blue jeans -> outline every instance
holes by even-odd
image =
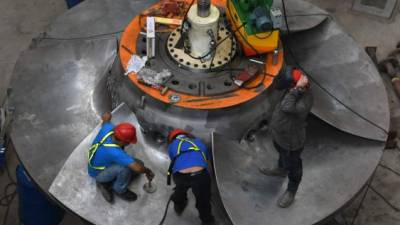
[[[113,182],[112,189],[113,187],[114,192],[121,194],[126,192],[129,185],[131,183],[133,172],[127,167],[122,166],[118,165],[113,165],[108,167],[96,176],[96,181],[100,183],[106,183]]]

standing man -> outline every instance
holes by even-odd
[[[174,205],[175,212],[180,216],[188,204],[187,193],[188,189],[191,188],[196,200],[196,207],[203,225],[210,225],[214,224],[214,218],[212,214],[210,201],[211,197],[211,180],[208,168],[208,162],[210,158],[210,154],[205,145],[201,140],[192,136],[188,133],[180,129],[176,129],[171,131],[168,137],[168,151],[171,161],[168,173],[168,185],[170,185],[171,174],[176,185],[172,198]]]
[[[100,190],[103,196],[109,203],[113,203],[113,192],[121,198],[128,201],[134,201],[138,198],[136,194],[128,189],[133,174],[145,174],[148,179],[152,180],[154,176],[153,172],[148,168],[144,166],[142,162],[136,160],[126,153],[123,149],[130,144],[135,144],[137,141],[135,128],[132,124],[126,123],[122,123],[114,127],[114,126],[111,122],[111,113],[107,112],[102,117],[103,124],[93,143],[88,155],[88,174],[95,179]]]
[[[279,159],[277,167],[273,168],[263,168],[259,170],[264,174],[270,176],[280,176],[284,177],[288,176],[289,182],[286,190],[278,200],[278,206],[285,208],[289,207],[293,202],[301,180],[303,172],[301,154],[304,148],[306,137],[306,120],[313,104],[313,98],[310,89],[308,78],[301,70],[289,66],[275,79],[275,88],[279,90],[287,90],[281,102],[276,105],[272,117],[270,126],[274,145],[279,154]]]

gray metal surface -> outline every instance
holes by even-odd
[[[273,107],[282,94],[271,89],[266,91],[253,100],[235,107],[212,110],[196,110],[183,108],[165,104],[145,95],[134,85],[129,82],[129,78],[113,73],[112,79],[115,86],[114,88],[115,92],[113,101],[125,102],[135,113],[144,129],[149,132],[157,132],[165,137],[170,130],[177,127],[184,129],[203,139],[208,143],[211,141],[210,132],[214,131],[222,133],[234,139],[241,139],[250,128],[257,127],[260,122],[264,120],[268,120],[272,112]],[[219,101],[225,101],[221,97]],[[199,100],[199,104],[203,103]],[[229,98],[229,95],[224,96]]]
[[[43,190],[47,190],[56,175],[72,151],[76,147],[95,125],[99,114],[107,108],[107,93],[104,86],[98,86],[100,80],[104,79],[116,56],[116,39],[100,39],[88,41],[67,41],[63,42],[43,41],[33,49],[25,51],[20,57],[16,65],[11,86],[12,92],[10,103],[15,109],[15,117],[12,126],[11,137],[20,159],[29,173]]]
[[[285,0],[287,15],[288,19],[288,23],[290,26],[290,31],[295,33],[297,32],[306,31],[311,29],[317,26],[331,16],[327,12],[312,4],[308,2],[300,0]],[[282,0],[275,0],[272,6],[282,9]],[[287,29],[285,25],[285,20],[281,29],[286,33]]]
[[[46,191],[69,155],[82,139],[94,128],[100,113],[111,109],[111,102],[106,89],[106,75],[116,57],[117,49],[117,40],[114,36],[115,31],[122,31],[134,16],[157,1],[101,0],[93,0],[84,2],[56,19],[47,30],[44,41],[40,38],[33,41],[30,49],[21,54],[16,64],[11,86],[13,90],[11,103],[16,109],[15,120],[11,136],[20,159],[36,183]]]
[[[254,100],[240,106],[227,109],[208,111],[202,110],[192,111],[161,103],[141,92],[128,81],[116,67],[110,68],[116,56],[116,41],[113,37],[114,33],[123,30],[132,18],[145,8],[157,1],[105,0],[88,0],[58,18],[47,31],[47,36],[69,40],[46,40],[36,43],[20,56],[14,73],[12,103],[17,110],[11,136],[20,159],[33,179],[43,190],[47,191],[74,148],[95,128],[101,112],[111,109],[111,101],[106,90],[107,82],[114,105],[119,102],[125,102],[136,114],[146,131],[151,131],[145,143],[154,143],[152,132],[166,133],[171,127],[181,127],[207,140],[211,131],[216,131],[237,139],[241,138],[250,129],[269,116],[281,93],[267,91]],[[387,99],[379,77],[370,61],[354,41],[332,22],[326,20],[325,12],[306,2],[291,0],[287,2],[290,29],[296,33],[294,51],[305,68],[310,71],[315,79],[347,105],[382,128],[377,128],[369,122],[359,117],[313,85],[316,102],[313,112],[327,122],[343,130],[360,136],[383,141],[388,125]],[[276,211],[272,208],[282,185],[276,189],[275,183],[268,184],[272,191],[256,200],[265,200],[265,205],[258,205],[266,219],[255,209],[254,218],[261,219],[252,224],[268,221],[286,224],[305,224],[317,221],[337,209],[349,199],[372,172],[372,168],[379,158],[383,144],[339,132],[322,123],[318,123],[310,137],[314,136],[318,142],[309,142],[310,153],[305,153],[306,172],[305,179],[319,181],[309,184],[307,194],[300,189],[298,204],[303,201],[307,207],[298,205],[286,211]],[[250,181],[235,187],[237,175],[233,177],[228,170],[223,175],[220,167],[231,168],[235,163],[227,159],[238,160],[234,149],[231,155],[215,155],[217,176],[227,176],[225,181],[220,180],[220,189],[226,208],[234,220],[243,212],[236,208],[238,204],[250,207],[253,200],[244,189],[267,190],[260,184],[252,185],[260,181],[253,171],[244,165],[254,159],[254,155],[248,156],[249,161],[237,162],[245,172],[240,175]],[[119,211],[109,207],[98,211],[100,216],[109,210],[119,217],[115,224],[125,223],[124,218],[135,218],[143,214],[153,222],[157,220],[143,211],[137,212],[129,205],[125,211]],[[151,145],[145,152],[153,156],[147,158],[160,174],[165,172],[165,155],[153,150]],[[57,197],[75,212],[92,221],[92,216],[77,205],[78,195],[70,195],[70,199],[64,199],[58,191]],[[164,200],[165,195],[157,197],[157,213]],[[325,198],[320,194],[327,188],[335,193]],[[229,151],[227,146],[219,146],[215,153]],[[88,177],[75,177],[86,186]],[[98,203],[103,199],[97,194],[91,202]],[[156,194],[167,193],[167,189],[160,188]],[[88,191],[97,192],[91,182]],[[106,76],[111,68],[113,76]],[[342,186],[345,182],[355,186]],[[345,169],[350,172],[338,174]],[[270,219],[282,218],[277,222]],[[249,153],[256,148],[249,147]],[[343,163],[335,164],[343,159]],[[296,210],[303,207],[304,211]]]
[[[92,36],[96,36],[100,34],[106,34],[123,31],[132,18],[137,15],[146,8],[159,1],[157,0],[87,0],[67,12],[55,20],[46,32],[48,36],[62,38],[76,38]],[[316,26],[326,19],[326,12],[307,2],[292,0],[287,0],[288,10],[288,15],[290,15],[289,22],[293,31],[301,31],[310,29]],[[274,1],[277,6],[281,6],[281,1]],[[305,14],[316,14],[313,16],[302,16]]]
[[[90,0],[83,2],[56,19],[46,32],[48,36],[60,38],[76,38],[96,36],[118,32],[122,32],[131,20],[141,12],[158,1],[156,0]]]
[[[360,138],[346,133],[329,126],[320,120],[312,117],[309,121],[308,132],[308,140],[303,154],[304,176],[294,203],[290,208],[285,209],[279,208],[276,204],[277,199],[286,189],[287,179],[266,176],[261,174],[257,168],[262,167],[270,167],[277,164],[277,155],[271,142],[269,134],[264,132],[258,134],[255,142],[239,144],[238,141],[233,141],[215,133],[213,140],[214,158],[214,164],[217,183],[223,204],[232,221],[236,225],[268,224],[279,225],[286,225],[291,224],[304,225],[314,224],[331,215],[342,207],[355,196],[366,183],[378,164],[385,143]]]
[[[355,135],[370,139],[382,141],[386,141],[390,121],[388,100],[386,91],[379,73],[370,58],[360,46],[332,20],[327,20],[316,28],[306,32],[298,33],[293,35],[289,43],[298,61],[305,70],[312,78],[312,88],[314,95],[314,105],[312,112],[320,118],[332,125],[340,129]]]
[[[116,224],[121,225],[152,225],[159,224],[162,218],[168,200],[173,191],[173,186],[167,186],[165,173],[168,169],[169,161],[166,144],[161,145],[146,139],[142,132],[140,132],[140,126],[135,116],[127,106],[123,104],[113,111],[112,123],[117,124],[123,122],[133,123],[139,132],[137,133],[138,143],[127,147],[126,151],[133,156],[143,161],[145,165],[154,171],[155,177],[152,183],[157,187],[157,192],[150,194],[145,192],[142,187],[148,181],[143,175],[135,177],[129,188],[133,191],[138,194],[138,200],[131,203],[127,202],[116,197],[113,205],[106,202],[97,188],[94,179],[88,176],[87,171],[87,152],[100,127],[98,126],[84,139],[72,153],[55,179],[49,190],[50,194],[80,216],[93,224],[104,225]],[[189,203],[188,207],[181,216],[177,216],[173,209],[173,204],[172,202],[164,225],[177,225],[200,224],[200,220],[197,217],[197,211],[194,206],[195,201],[193,196],[189,191]],[[226,221],[221,207],[215,205],[216,199],[213,203],[213,212],[219,225],[229,225],[229,221]]]

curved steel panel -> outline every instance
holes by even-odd
[[[88,0],[90,1],[85,1],[65,13],[59,17],[51,24],[46,33],[49,37],[66,38],[77,38],[102,35],[103,34],[108,34],[123,31],[133,17],[137,15],[150,6],[159,1],[155,0]]]
[[[148,138],[142,133],[136,117],[126,105],[122,104],[114,110],[112,120],[114,124],[124,122],[128,122],[134,124],[138,131],[137,135],[138,143],[127,147],[126,151],[130,154],[143,161],[146,166],[153,169],[155,176],[152,184],[157,186],[157,191],[152,194],[146,193],[142,188],[147,181],[144,175],[134,177],[133,181],[129,188],[140,196],[137,201],[132,203],[116,198],[113,205],[107,204],[96,187],[94,179],[89,178],[87,174],[87,163],[86,159],[87,149],[90,148],[91,143],[101,126],[97,126],[73,152],[63,167],[51,186],[49,191],[53,196],[67,207],[88,221],[95,224],[139,225],[154,225],[159,223],[164,213],[165,207],[169,198],[173,191],[173,186],[166,186],[166,173],[170,161],[167,152],[167,147],[165,143],[161,145]],[[197,216],[197,211],[194,206],[195,199],[189,191],[189,205],[181,216],[177,216],[173,209],[173,203],[170,204],[169,211],[164,225],[184,225],[201,223]],[[219,225],[230,225],[222,208],[217,205],[218,200],[214,198],[212,202],[213,212]]]
[[[287,183],[286,179],[266,176],[257,171],[259,167],[274,166],[277,161],[277,155],[267,133],[260,133],[254,143],[246,143],[240,144],[236,141],[231,141],[218,134],[214,134],[213,143],[214,165],[218,189],[224,206],[233,224],[240,225],[247,225],[260,224],[260,221],[266,221],[262,224],[285,225],[291,224],[302,225],[315,224],[329,216],[342,207],[355,196],[366,183],[379,162],[385,143],[360,138],[338,130],[315,118],[311,118],[309,122],[307,143],[303,154],[304,176],[294,203],[290,208],[285,209],[279,208],[276,204],[278,197],[285,191]]]
[[[326,21],[316,28],[306,32],[294,34],[290,42],[293,51],[298,61],[301,65],[312,78],[312,88],[314,95],[314,106],[312,112],[319,117],[330,124],[340,129],[355,135],[375,140],[386,141],[390,121],[389,108],[386,90],[380,75],[372,61],[361,47],[333,21]]]
[[[105,103],[100,104],[93,100],[97,97],[106,100],[106,92],[95,91],[99,82],[108,72],[116,56],[116,39],[104,39],[102,40],[80,41],[68,41],[60,42],[46,41],[41,43],[33,49],[25,51],[20,57],[16,65],[11,86],[13,90],[10,103],[15,109],[15,117],[12,126],[11,137],[18,155],[23,164],[33,178],[46,191],[71,152],[94,127],[98,118],[98,110],[105,110],[97,107],[107,107]]]
[[[305,31],[309,30],[317,26],[327,19],[329,15],[326,11],[306,1],[300,0],[285,0],[289,27],[291,32],[296,33],[296,32]],[[273,6],[282,9],[282,0],[275,0]],[[283,27],[281,28],[283,31],[287,31],[287,27],[285,25],[285,21],[283,21]]]

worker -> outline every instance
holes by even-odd
[[[278,206],[285,208],[289,207],[293,202],[302,178],[303,171],[301,155],[304,148],[306,137],[306,121],[313,104],[313,99],[308,78],[300,69],[287,66],[278,76],[274,83],[276,89],[286,91],[280,103],[276,105],[271,119],[270,126],[274,146],[279,155],[278,165],[272,168],[261,168],[260,170],[263,174],[271,176],[279,176],[284,177],[288,176],[288,183],[287,190],[282,194],[278,200]]]
[[[132,124],[126,123],[122,123],[115,126],[111,123],[111,113],[107,112],[102,115],[102,127],[93,142],[88,155],[88,174],[95,179],[98,187],[106,201],[113,203],[114,193],[121,198],[128,201],[135,201],[137,198],[137,194],[129,190],[128,187],[134,174],[145,174],[148,180],[152,180],[154,178],[154,174],[149,168],[145,167],[141,161],[133,158],[124,151],[124,148],[130,144],[135,144],[137,141],[135,128]]]
[[[196,207],[203,225],[210,225],[214,224],[214,218],[211,211],[211,179],[209,173],[209,166],[210,154],[205,145],[201,140],[180,129],[175,129],[168,134],[168,151],[171,162],[168,173],[168,186],[172,175],[176,186],[172,195],[171,199],[174,203],[174,207],[175,211],[178,215],[182,214],[188,203],[187,192],[189,188],[191,188],[196,200]]]

